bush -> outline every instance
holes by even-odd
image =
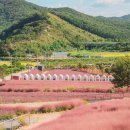
[[[12,116],[14,115],[9,114],[7,115],[2,115],[0,116],[0,120],[8,120],[14,117]]]
[[[18,123],[19,121],[20,126],[24,126],[28,125],[26,122],[25,116],[24,118],[23,116],[18,118]]]

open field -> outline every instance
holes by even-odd
[[[26,66],[28,64],[34,66],[36,66],[37,63],[35,62],[30,62],[28,61],[24,62],[25,61],[21,62],[21,64]],[[10,66],[11,64],[11,62],[9,61],[0,61],[0,66],[5,65]]]
[[[12,80],[14,81],[6,81],[6,85],[5,85],[1,87],[0,86],[0,91],[3,92],[5,91],[10,92],[12,91],[17,92],[29,92],[29,90],[33,92],[38,91],[43,91],[41,92],[49,90],[51,91],[58,90],[56,91],[60,90],[59,91],[65,90],[68,91],[79,89],[81,88],[84,89],[88,88],[93,89],[99,89],[103,91],[103,90],[105,91],[106,89],[106,91],[112,88],[113,86],[114,85],[110,82],[88,82],[84,81],[80,82],[76,81],[41,81],[43,80],[39,81],[35,80],[36,81],[30,81],[32,80],[28,81],[24,80],[18,81]]]
[[[53,129],[60,130],[82,130],[122,130],[129,130],[130,128],[129,120],[130,118],[130,110],[129,112],[130,103],[129,105],[130,99],[124,99],[122,100],[116,100],[101,102],[96,103],[85,106],[84,105],[71,111],[67,112],[57,119],[53,121],[46,123],[44,123],[30,130],[55,130]]]
[[[74,99],[72,100],[61,101],[53,102],[47,102],[35,103],[37,102],[33,103],[26,103],[10,104],[1,104],[0,107],[0,119],[5,116],[9,115],[11,116],[16,115],[14,116],[19,115],[20,115],[28,113],[42,113],[57,112],[68,110],[70,110],[76,107],[80,106],[84,104],[83,100],[78,99]]]
[[[92,51],[94,52],[90,51],[72,51],[74,52],[70,52],[70,56],[79,56],[77,55],[82,56],[86,56],[84,55],[91,56],[96,56],[107,57],[105,58],[110,57],[119,57],[130,56],[130,52],[96,52]]]
[[[80,92],[72,92],[74,93],[68,92],[57,92],[59,93],[53,92],[29,92],[31,93],[23,92],[0,92],[0,102],[1,104],[16,103],[22,103],[39,102],[45,102],[56,101],[54,102],[60,101],[74,99],[80,98],[80,99],[96,101],[97,100],[102,100],[106,99],[107,100],[116,98],[115,99],[121,98],[121,99],[125,97],[130,97],[130,93],[124,93],[126,94],[120,93],[97,93],[93,92],[93,93],[88,92],[84,93]]]

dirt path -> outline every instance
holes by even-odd
[[[56,113],[42,114],[40,114],[32,115],[32,118],[37,119],[37,123],[31,124],[31,125],[19,128],[18,130],[30,130],[35,127],[39,126],[41,124],[49,122],[58,118],[64,113],[62,112],[56,112]]]
[[[9,107],[7,106],[12,107],[21,107],[19,106],[24,107],[37,107],[35,106],[40,107],[44,105],[50,105],[60,103],[63,101],[55,101],[53,102],[41,102],[27,103],[20,103],[12,104],[14,103],[6,104],[0,104],[0,107]]]

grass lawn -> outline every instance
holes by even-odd
[[[130,52],[95,52],[83,50],[84,51],[76,51],[70,52],[70,55],[73,56],[78,56],[76,55],[83,56],[87,55],[92,56],[96,56],[109,57],[117,57],[130,56]]]

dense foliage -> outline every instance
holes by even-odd
[[[113,83],[114,83],[116,87],[126,87],[126,85],[129,89],[130,85],[130,57],[124,57],[126,58],[122,58],[116,61],[117,62],[113,65],[111,70],[113,74],[114,78]]]
[[[115,51],[126,52],[130,51],[130,43],[126,42],[118,42],[120,43],[116,42],[81,42],[83,43],[80,42],[78,43],[73,44],[74,47],[79,49],[80,50],[93,50],[98,51],[96,50],[101,51],[111,51],[111,52]]]
[[[101,17],[95,17],[89,16],[85,14],[81,13],[69,8],[59,8],[61,9],[56,9],[52,10],[53,13],[58,16],[72,24],[83,29],[84,30],[88,31],[92,33],[107,39],[111,39],[115,41],[125,41],[130,40],[129,38],[130,34],[130,27],[129,29],[130,21],[128,20],[118,20],[109,18]]]
[[[45,11],[46,9],[47,8],[40,7],[36,5],[29,3],[24,0],[0,0],[0,30],[4,29],[8,27],[14,23],[15,23],[21,19],[22,19],[32,14]]]
[[[130,49],[129,39],[130,31],[129,25],[130,25],[129,15],[119,18],[92,17],[78,12],[72,9],[66,8],[54,9],[50,9],[38,6],[28,2],[24,0],[0,0],[0,55],[3,56],[16,55],[21,56],[25,56],[30,53],[36,56],[45,52],[60,51],[68,51],[75,50],[75,48],[79,50],[114,51],[129,51]],[[121,41],[121,43],[108,43],[104,41]]]

